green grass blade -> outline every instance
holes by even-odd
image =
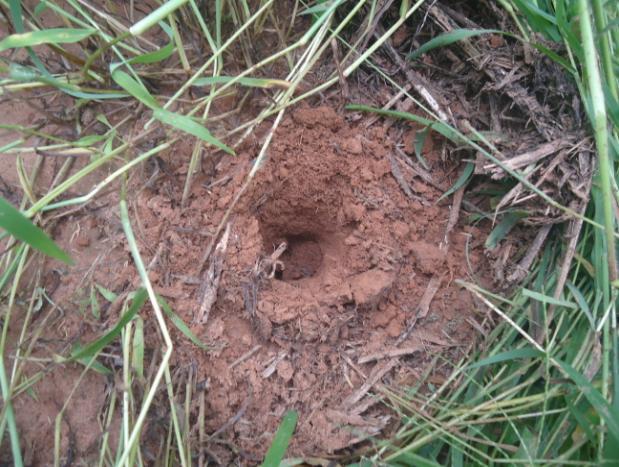
[[[573,75],[577,73],[577,72],[570,63],[570,62],[559,55],[555,52],[541,44],[537,43],[531,43],[530,45],[546,56],[560,65],[568,72]]]
[[[279,467],[282,460],[288,447],[289,443],[297,424],[298,414],[296,411],[289,411],[285,413],[271,445],[261,466],[264,467]]]
[[[557,28],[557,21],[555,17],[532,2],[527,0],[512,0],[526,17],[531,27],[537,31],[545,34],[546,36],[554,41],[558,41],[562,38]]]
[[[191,85],[199,87],[204,86],[209,86],[215,84],[226,84],[234,80],[237,84],[248,87],[253,87],[269,89],[274,88],[288,89],[291,83],[285,80],[264,78],[243,77],[239,78],[230,76],[215,76],[211,77],[205,77],[196,79]]]
[[[591,312],[589,305],[580,290],[570,281],[566,279],[566,285],[569,290],[575,299],[577,303],[579,308],[585,315],[589,321],[593,330],[595,327],[595,320]]]
[[[100,374],[105,376],[109,376],[113,374],[111,370],[104,365],[99,362],[95,361],[91,363],[92,357],[82,357],[74,360],[86,367],[90,366],[90,368]]]
[[[446,46],[459,41],[472,37],[485,34],[494,33],[502,34],[502,31],[493,29],[458,29],[440,35],[423,44],[421,47],[409,54],[408,59],[410,60],[414,60],[418,58],[422,55],[433,49]]]
[[[451,141],[457,144],[464,143],[464,142],[458,133],[447,125],[441,122],[430,120],[408,112],[387,110],[380,109],[360,104],[350,104],[345,107],[347,110],[372,112],[377,114],[396,118],[400,118],[418,123],[424,126],[428,126]]]
[[[45,44],[50,44],[73,43],[78,42],[90,36],[97,31],[94,29],[83,29],[61,28],[57,28],[14,34],[9,36],[0,41],[0,52],[15,48],[28,47]]]
[[[423,155],[423,149],[426,139],[430,132],[431,127],[427,127],[420,131],[416,132],[414,143],[414,148],[415,154],[418,160],[426,170],[431,170],[426,160]]]
[[[116,294],[110,290],[98,284],[94,284],[96,288],[99,292],[107,301],[111,303],[112,302],[117,298],[117,294]]]
[[[465,167],[462,173],[458,179],[451,188],[446,191],[437,201],[438,202],[445,198],[449,196],[462,187],[467,183],[471,176],[475,168],[475,164],[471,162],[468,162]]]
[[[144,321],[138,316],[135,322],[135,329],[132,344],[132,350],[131,355],[132,363],[132,367],[138,377],[142,380],[144,379],[144,358],[145,352],[144,329]]]
[[[35,225],[17,209],[4,199],[0,197],[0,228],[2,228],[19,240],[23,241],[32,247],[51,257],[55,258],[68,264],[74,264],[69,255],[65,252],[39,228]]]
[[[13,24],[15,28],[18,33],[23,32],[24,28],[22,15],[21,0],[9,0],[10,11]]]
[[[19,432],[17,426],[12,402],[10,398],[10,381],[7,377],[4,361],[4,350],[0,349],[0,385],[3,398],[3,403],[6,407],[5,416],[8,426],[10,438],[11,450],[14,466],[19,467],[23,467],[23,463],[19,437]]]
[[[9,78],[16,81],[29,83],[32,82],[40,82],[56,88],[74,97],[81,99],[94,99],[98,100],[105,99],[115,99],[127,97],[127,93],[120,93],[117,91],[103,90],[99,90],[95,93],[82,91],[78,86],[61,81],[55,78],[43,68],[35,69],[14,63],[10,63],[9,68]]]
[[[141,82],[137,81],[121,70],[116,69],[112,72],[112,76],[115,82],[135,98],[153,110],[153,117],[165,124],[197,137],[210,144],[223,150],[229,154],[234,155],[234,151],[217,139],[203,126],[190,117],[172,112],[162,108]]]
[[[170,306],[162,296],[158,296],[158,301],[163,311],[177,328],[180,332],[184,334],[190,341],[203,350],[207,350],[208,346],[199,339],[176,313],[174,313]]]
[[[150,64],[160,62],[170,57],[174,51],[175,47],[172,41],[165,46],[157,50],[135,57],[127,61],[127,64]]]
[[[393,465],[400,466],[407,466],[430,467],[440,467],[440,464],[426,457],[410,452],[404,452],[395,457],[392,461]]]
[[[569,363],[558,360],[555,360],[560,367],[578,387],[579,389],[596,411],[601,418],[606,422],[609,431],[615,439],[619,439],[619,411],[617,407],[609,404],[599,391],[594,387],[590,381],[572,367]]]
[[[105,93],[85,93],[81,91],[75,86],[68,85],[57,80],[49,73],[43,63],[30,47],[25,47],[32,61],[41,74],[40,81],[55,87],[72,96],[85,99],[94,99],[117,98],[123,96],[110,96]],[[23,33],[24,29],[21,4],[21,0],[9,0],[11,16],[17,33]]]
[[[520,219],[526,217],[526,214],[521,212],[510,212],[505,215],[501,221],[492,231],[488,237],[485,243],[485,247],[489,249],[495,248],[498,244],[512,229],[516,225]]]
[[[552,305],[573,309],[579,308],[574,303],[567,301],[558,299],[523,287],[522,291],[523,295],[533,299],[540,302]]]
[[[172,36],[172,29],[164,22],[160,22],[159,25],[166,33],[170,39],[170,42],[166,45],[154,51],[137,56],[127,61],[126,63],[131,65],[136,64],[150,64],[162,61],[170,57],[174,51],[175,48]]]
[[[516,349],[499,353],[487,358],[478,361],[466,367],[468,370],[503,362],[522,359],[534,358],[543,356],[543,352],[541,352],[537,349],[530,347],[524,347],[526,348]]]
[[[113,328],[98,339],[84,346],[71,354],[70,359],[77,360],[84,358],[91,358],[99,352],[106,346],[112,342],[117,336],[119,336],[122,330],[137,313],[145,303],[147,298],[147,293],[145,289],[142,288],[135,292],[132,303],[128,309]]]
[[[154,110],[153,114],[154,118],[170,126],[197,137],[210,144],[222,150],[231,155],[235,154],[232,149],[217,139],[203,126],[190,117],[171,112],[163,108],[159,108]]]
[[[155,98],[153,97],[142,83],[130,77],[128,74],[121,70],[112,70],[112,79],[122,88],[128,92],[132,96],[146,106],[152,109],[155,109],[160,107]]]

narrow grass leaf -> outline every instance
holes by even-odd
[[[344,107],[348,110],[357,111],[364,111],[386,116],[403,119],[415,122],[425,126],[431,126],[433,130],[455,143],[462,143],[464,142],[455,130],[443,123],[428,119],[406,112],[380,109],[360,104],[351,104]]]
[[[118,295],[106,288],[98,284],[94,284],[96,288],[99,292],[107,301],[111,303],[112,302],[116,299]]]
[[[586,414],[583,413],[573,399],[566,404],[567,408],[576,421],[579,426],[590,441],[595,442],[595,432],[591,429],[593,422],[587,418]]]
[[[570,280],[566,280],[566,285],[575,299],[577,303],[579,308],[585,315],[589,321],[592,329],[596,328],[595,327],[595,321],[589,307],[587,301],[584,297],[581,292]]]
[[[480,360],[466,367],[466,369],[474,369],[503,362],[517,360],[533,358],[539,358],[544,356],[544,353],[532,347],[524,347],[526,348],[516,349],[499,353],[490,357]]]
[[[91,362],[91,357],[81,357],[74,360],[86,367],[90,364],[90,369],[91,369],[100,374],[106,376],[112,375],[113,373],[109,368],[97,361]]]
[[[322,13],[328,9],[331,5],[331,2],[323,0],[318,0],[318,2],[313,6],[305,9],[298,13],[299,16],[306,15],[315,15],[318,13]]]
[[[0,227],[12,235],[17,239],[22,241],[34,248],[49,256],[57,259],[67,264],[74,264],[69,255],[65,252],[39,228],[36,226],[16,208],[2,197],[0,197]]]
[[[569,363],[558,360],[555,360],[559,366],[569,377],[577,385],[579,389],[593,407],[601,418],[606,422],[609,431],[615,439],[619,439],[619,410],[615,407],[611,406],[598,390],[592,385],[590,381],[572,367]]]
[[[557,299],[553,297],[525,288],[522,289],[522,294],[537,301],[548,304],[567,308],[574,309],[579,308],[573,303],[568,301]]]
[[[392,465],[413,466],[424,467],[439,467],[442,465],[432,460],[412,452],[404,452],[399,454],[389,462]]]
[[[211,77],[205,77],[196,79],[192,84],[192,86],[202,87],[203,86],[210,86],[214,84],[226,84],[234,80],[236,84],[248,87],[265,88],[265,89],[276,88],[288,89],[291,83],[285,80],[265,78],[257,78],[247,77],[237,78],[230,76],[215,76]]]
[[[39,81],[59,89],[65,93],[78,98],[91,99],[106,99],[122,97],[114,93],[110,93],[106,91],[99,93],[82,92],[77,86],[73,86],[55,79],[48,71],[43,63],[30,47],[25,47],[31,60],[42,75],[38,80]],[[22,15],[21,0],[9,0],[10,11],[14,26],[17,33],[24,33],[24,27]]]
[[[98,92],[86,92],[82,90],[77,86],[63,82],[55,78],[44,69],[38,70],[14,63],[10,63],[9,68],[9,78],[21,82],[39,82],[56,88],[74,97],[81,99],[96,100],[111,99],[115,99],[127,97],[127,94],[109,90],[98,90]]]
[[[525,427],[520,437],[520,445],[518,450],[511,456],[514,461],[519,461],[518,464],[522,463],[524,465],[533,465],[533,461],[532,457],[536,454],[535,438],[533,434],[529,429]]]
[[[421,47],[409,54],[408,59],[410,60],[414,60],[433,49],[446,46],[465,39],[476,36],[485,34],[494,33],[502,34],[502,31],[493,29],[458,29],[440,35],[423,44]]]
[[[471,176],[475,168],[475,164],[471,162],[468,162],[463,170],[461,175],[451,188],[446,191],[437,201],[438,202],[445,198],[449,196],[462,187],[467,183]]]
[[[565,59],[550,49],[539,43],[530,43],[530,45],[564,68],[571,74],[574,75],[578,72],[572,67],[569,61]]]
[[[313,37],[323,24],[326,21],[339,5],[343,3],[343,0],[333,0],[330,2],[325,2],[329,7],[319,15],[317,14],[313,15],[312,25],[301,38],[298,42],[301,44],[306,44]]]
[[[234,155],[234,151],[217,139],[202,125],[190,117],[169,111],[161,107],[153,96],[148,91],[142,83],[137,81],[121,70],[116,69],[112,73],[112,77],[116,83],[145,105],[153,110],[153,117],[165,124],[197,137],[210,144],[223,150],[229,154]]]
[[[47,0],[41,0],[34,9],[33,13],[35,17],[39,18],[44,11],[48,8],[47,4]]]
[[[155,109],[160,107],[155,98],[153,97],[142,83],[137,81],[121,70],[116,70],[112,72],[112,77],[115,82],[132,96],[151,109]]]
[[[179,316],[175,313],[173,311],[169,305],[162,296],[156,296],[161,308],[164,312],[181,333],[182,333],[192,342],[201,349],[206,350],[208,349],[208,346],[204,343],[196,336]]]
[[[298,414],[296,411],[289,411],[285,413],[271,445],[267,452],[261,467],[279,467],[280,464],[284,456],[297,424]]]
[[[164,22],[160,20],[159,25],[170,38],[170,42],[157,50],[134,57],[125,63],[132,65],[135,64],[150,64],[159,62],[164,60],[171,56],[175,49],[172,29]]]
[[[518,222],[522,218],[526,217],[526,214],[521,212],[508,212],[499,223],[492,231],[488,237],[485,243],[485,248],[491,249],[495,248],[498,244],[513,228]]]
[[[144,322],[138,315],[135,321],[135,329],[132,344],[132,351],[131,355],[132,363],[132,367],[135,373],[140,379],[144,379],[144,354],[145,350],[144,339]]]
[[[166,46],[160,48],[160,49],[137,56],[127,61],[126,63],[131,65],[138,64],[150,64],[160,62],[166,59],[172,55],[174,51],[175,47],[173,42],[169,42]]]
[[[100,134],[96,134],[92,135],[87,135],[71,143],[73,146],[80,147],[88,147],[99,142],[104,140],[107,136],[107,134],[98,135]]]
[[[28,47],[45,44],[50,44],[71,43],[78,42],[90,36],[97,31],[93,29],[53,28],[36,31],[14,34],[7,37],[0,41],[0,52],[10,49],[24,47]]]
[[[153,114],[154,118],[170,126],[197,137],[210,144],[224,151],[229,154],[234,155],[234,151],[229,147],[214,137],[204,126],[187,116],[174,113],[162,108],[155,109]]]
[[[94,286],[90,286],[90,302],[91,310],[93,317],[97,320],[101,319],[100,318],[100,307],[97,299],[95,290]]]
[[[430,125],[429,127],[424,128],[424,130],[416,132],[415,137],[414,144],[414,148],[415,154],[418,160],[426,170],[430,170],[429,166],[428,166],[427,162],[423,156],[423,148],[426,139],[431,129]]]
[[[147,297],[147,291],[143,288],[141,288],[136,291],[131,304],[127,311],[122,316],[114,327],[99,338],[94,341],[71,353],[70,359],[77,360],[83,358],[91,358],[112,342],[115,338],[119,336],[122,330],[139,311],[146,301]]]
[[[558,31],[556,17],[538,7],[536,4],[527,0],[511,0],[526,17],[530,25],[538,32],[544,33],[549,38],[556,42],[561,41],[561,36]]]
[[[555,15],[557,26],[564,40],[569,46],[572,52],[582,61],[583,57],[583,48],[580,40],[575,33],[576,29],[572,27],[572,25],[568,19],[568,12],[566,8],[567,6],[565,0],[557,0],[555,3]]]

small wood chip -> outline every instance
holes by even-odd
[[[265,368],[261,374],[262,378],[266,379],[270,377],[276,370],[278,364],[286,358],[287,354],[286,352],[280,352],[277,356],[273,358],[270,364]]]
[[[433,299],[440,287],[442,280],[442,276],[434,275],[430,280],[424,293],[419,303],[417,314],[417,318],[420,319],[426,317],[429,311],[430,305]]]
[[[391,172],[394,178],[402,190],[408,198],[413,198],[413,194],[411,189],[408,183],[404,177],[400,168],[399,163],[392,153],[389,157],[391,165]]]
[[[368,410],[368,409],[384,400],[384,396],[373,395],[366,398],[366,399],[350,409],[350,413],[358,415],[362,414]],[[378,386],[379,390],[382,386]]]
[[[447,250],[449,246],[449,242],[450,234],[453,229],[457,223],[459,218],[459,215],[463,198],[464,188],[463,186],[454,193],[452,206],[451,208],[447,226],[445,231],[444,240],[444,248]]]
[[[254,347],[249,351],[244,354],[228,366],[228,369],[232,369],[236,366],[249,359],[250,358],[258,351],[263,347],[259,344]]]
[[[519,282],[527,276],[534,261],[541,249],[552,227],[552,224],[547,224],[539,230],[534,240],[531,244],[526,254],[518,264],[513,272],[507,277],[507,281],[511,283],[515,283]]]
[[[424,349],[424,345],[419,344],[414,346],[398,349],[389,349],[364,356],[360,357],[358,360],[358,364],[362,364],[386,358],[391,358],[398,357],[411,354]]]
[[[230,222],[226,227],[223,235],[220,241],[217,245],[210,264],[203,276],[203,291],[201,295],[200,305],[196,321],[204,325],[208,320],[211,309],[217,299],[217,295],[223,267],[224,258],[227,247],[230,231]]]
[[[349,408],[361,400],[366,393],[371,390],[372,387],[380,381],[383,376],[396,366],[399,362],[397,358],[388,361],[381,365],[377,365],[372,372],[367,380],[357,391],[346,398],[343,404],[344,406]]]

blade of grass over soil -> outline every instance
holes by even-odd
[[[290,411],[285,413],[278,429],[274,437],[270,447],[261,466],[264,467],[278,467],[280,464],[284,456],[297,424],[298,416],[297,412],[293,411]]]
[[[49,256],[60,260],[68,264],[73,263],[68,254],[64,251],[40,229],[36,226],[26,217],[6,200],[0,197],[0,227],[9,233],[17,239],[22,241],[34,248]]]

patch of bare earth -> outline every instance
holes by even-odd
[[[235,424],[217,436],[232,441],[250,461],[260,459],[286,409],[299,411],[299,424],[289,453],[296,455],[332,453],[388,428],[390,415],[369,393],[381,381],[412,385],[439,351],[454,362],[464,355],[474,338],[472,297],[453,281],[483,271],[486,264],[479,244],[483,237],[477,229],[460,222],[447,233],[451,206],[435,202],[442,192],[415,177],[405,162],[395,156],[394,143],[381,126],[365,129],[363,123],[352,125],[330,107],[304,107],[294,110],[277,130],[265,164],[232,216],[217,301],[204,324],[195,322],[199,288],[187,278],[200,277],[204,251],[232,198],[241,185],[256,153],[253,147],[242,149],[237,158],[224,158],[209,179],[194,189],[188,208],[180,209],[167,195],[145,192],[138,198],[137,211],[144,229],[142,243],[152,251],[163,245],[162,259],[152,271],[160,290],[199,336],[222,348],[216,352],[201,352],[177,335],[176,365],[197,367],[198,380],[207,380],[207,424],[212,433],[234,418]],[[448,182],[436,153],[429,153],[434,178]],[[406,196],[394,175],[396,163],[400,179],[410,181],[411,197]],[[434,376],[440,381],[448,367],[439,365]],[[464,252],[468,243],[469,272]]]
[[[239,149],[237,157],[225,156],[214,165],[209,162],[195,183],[186,208],[179,206],[191,147],[185,141],[142,172],[130,202],[132,223],[156,290],[212,350],[201,350],[170,324],[174,340],[173,373],[179,382],[191,372],[196,383],[190,424],[195,424],[202,390],[206,402],[207,450],[223,464],[236,458],[249,466],[261,460],[285,411],[294,408],[300,415],[289,455],[328,455],[390,430],[395,419],[375,395],[380,384],[413,385],[440,353],[444,357],[429,370],[432,382],[441,383],[454,363],[467,353],[476,336],[473,298],[453,281],[459,278],[485,278],[488,266],[482,250],[485,233],[463,222],[439,196],[455,181],[458,172],[439,158],[440,138],[428,137],[425,154],[433,182],[424,181],[402,151],[396,151],[393,133],[379,123],[366,127],[366,120],[350,121],[331,108],[302,106],[292,110],[275,133],[266,162],[231,216],[228,243],[221,261],[221,277],[214,305],[205,316],[200,316],[204,272],[217,253],[202,261],[221,220],[255,160],[258,146],[251,142]],[[102,306],[100,322],[79,310],[93,281],[121,295],[140,286],[119,226],[116,194],[110,194],[60,225],[55,233],[77,262],[75,269],[49,268],[43,285],[60,309],[46,309],[52,318],[32,356],[67,352],[74,343],[91,341],[119,318],[115,304]],[[73,365],[47,367],[47,376],[15,401],[18,422],[32,462],[41,465],[52,461],[53,422],[83,368]],[[102,422],[111,392],[119,389],[114,380],[90,373],[77,390],[64,418],[61,449],[64,459],[87,459],[98,454]],[[146,458],[155,460],[157,427],[168,409],[164,389],[142,433]],[[148,360],[160,360],[160,342],[150,309],[145,309]],[[120,364],[112,358],[105,358],[108,367]],[[106,353],[121,356],[117,346]],[[403,148],[412,153],[409,141]]]

